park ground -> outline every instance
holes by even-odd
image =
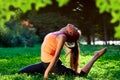
[[[108,50],[107,51],[93,66],[90,72],[87,77],[80,77],[70,76],[70,77],[62,75],[63,76],[60,76],[52,74],[49,77],[50,80],[120,80],[120,46],[102,46],[84,45],[80,45],[81,54],[80,59],[80,67],[82,67],[92,58],[94,50],[98,50],[104,47],[107,47]],[[18,71],[22,68],[30,64],[32,64],[40,62],[40,45],[36,45],[35,47],[30,47],[22,48],[24,47],[7,48],[0,48],[0,80],[43,80],[43,76],[44,75],[40,74],[33,76],[25,74],[17,74]],[[68,62],[69,56],[65,57],[64,52],[65,51],[62,51],[60,56],[64,65],[69,66],[69,60]]]

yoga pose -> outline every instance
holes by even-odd
[[[30,65],[20,70],[19,73],[24,73],[31,74],[40,73],[44,74],[44,78],[47,79],[48,79],[50,73],[55,73],[61,75],[73,75],[82,77],[83,76],[87,76],[87,75],[89,72],[91,68],[95,61],[105,53],[106,49],[107,48],[104,48],[98,51],[95,51],[94,54],[93,58],[79,71],[78,70],[78,65],[79,61],[78,63],[79,57],[79,50],[78,41],[81,35],[81,31],[77,29],[74,25],[70,24],[67,24],[67,25],[58,31],[54,32],[52,32],[46,35],[42,44],[41,49],[41,60],[42,62],[35,64]],[[59,59],[61,51],[64,45],[68,47],[71,51],[70,56],[70,68],[67,67],[63,65],[60,59]],[[70,47],[68,43],[72,43],[70,42],[75,43],[71,46]]]

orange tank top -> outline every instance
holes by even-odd
[[[45,36],[47,37],[45,37],[41,47],[41,58],[42,62],[48,63],[49,62],[50,62],[53,57],[54,57],[57,45],[57,42],[56,37],[61,34],[64,34],[59,32],[54,32],[53,33],[49,33],[49,34]]]

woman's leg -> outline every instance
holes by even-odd
[[[87,75],[89,72],[93,64],[94,64],[97,59],[98,59],[106,52],[107,48],[104,48],[98,51],[95,51],[94,54],[93,58],[81,69],[80,76],[87,76]]]
[[[45,70],[42,62],[41,63],[33,64],[26,67],[22,69],[17,73],[21,74],[19,73],[25,73],[34,75],[36,73],[44,73]]]
[[[62,75],[64,74],[69,76],[70,75],[81,76],[79,77],[87,76],[87,75],[89,72],[92,66],[99,57],[103,55],[106,51],[106,48],[104,48],[98,51],[95,51],[94,53],[94,57],[89,61],[91,62],[89,62],[82,68],[80,73],[77,73],[71,69],[66,67],[67,66],[62,65],[62,63],[59,59],[56,65],[54,67],[51,72],[56,73]]]
[[[75,75],[79,76],[79,74],[78,74],[74,71],[72,69],[68,68],[61,63],[63,62],[59,59],[50,72],[53,73],[60,75],[67,75],[68,76],[73,75],[77,76]],[[43,64],[45,68],[47,68],[49,64],[50,63],[45,63]]]

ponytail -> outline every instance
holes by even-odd
[[[81,31],[79,29],[78,31],[78,27],[77,29],[74,25],[71,24],[68,24],[65,28],[66,32],[67,42],[74,42],[74,46],[70,47],[72,46],[67,46],[70,50],[71,48],[70,55],[70,65],[71,69],[75,71],[77,73],[78,66],[79,52],[78,45],[77,41],[78,41],[81,35]]]
[[[79,62],[78,64],[79,56],[79,50],[77,41],[75,41],[74,46],[71,47],[67,45],[68,48],[71,49],[70,54],[70,65],[71,69],[75,71],[77,73]]]

